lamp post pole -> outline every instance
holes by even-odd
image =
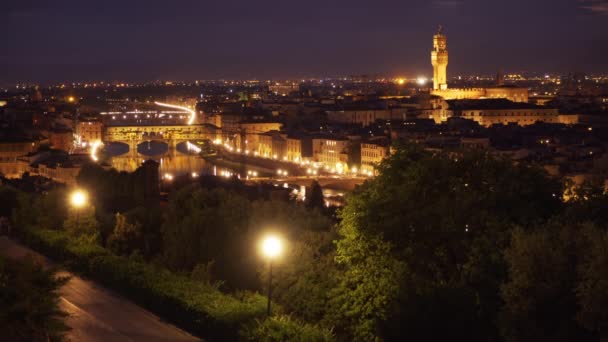
[[[78,233],[80,230],[80,208],[78,207],[75,208],[76,212],[76,217],[77,228],[76,226]]]
[[[269,265],[268,283],[267,304],[267,317],[271,317],[271,306],[272,284],[272,263],[274,258],[278,257],[281,253],[283,248],[281,239],[279,237],[270,235],[262,241],[262,252],[267,258]]]
[[[268,289],[267,308],[267,317],[270,317],[271,315],[271,301],[272,281],[272,260],[269,260],[269,270],[268,285]]]

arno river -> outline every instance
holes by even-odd
[[[225,170],[220,170],[209,163],[195,153],[188,151],[185,145],[178,145],[176,149],[170,151],[166,144],[153,141],[139,144],[137,153],[128,150],[128,146],[124,144],[111,143],[106,146],[106,152],[111,157],[110,164],[119,171],[124,171],[131,172],[138,168],[145,160],[153,159],[160,163],[160,175],[169,174],[173,176],[177,176],[195,173],[200,175],[207,174],[212,174]]]
[[[171,178],[186,175],[202,175],[231,176],[240,165],[243,171],[256,171],[256,175],[266,177],[275,175],[273,171],[263,167],[248,165],[230,164],[238,165],[235,169],[207,161],[194,152],[188,150],[185,144],[181,144],[171,151],[165,143],[152,141],[139,144],[136,152],[128,150],[128,145],[119,143],[110,143],[105,146],[105,152],[110,157],[109,164],[119,171],[133,172],[146,160],[155,159],[160,165],[159,173],[162,178],[170,177]],[[345,182],[334,182],[326,180],[323,191],[326,197],[341,197],[346,192],[351,191],[355,183],[360,185],[361,181]],[[314,177],[309,180],[299,181],[298,184],[308,184]],[[298,187],[290,182],[290,189]],[[278,181],[283,185],[283,181]]]

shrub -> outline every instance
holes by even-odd
[[[241,338],[245,340],[252,341],[276,342],[285,341],[297,342],[328,341],[334,341],[334,336],[330,330],[321,328],[315,325],[308,324],[297,321],[288,316],[279,316],[266,319],[258,319],[241,330]]]

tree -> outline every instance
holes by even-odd
[[[306,206],[309,208],[317,208],[321,210],[325,208],[325,202],[321,186],[320,185],[317,180],[314,180],[311,185],[310,190],[310,194],[306,196]]]
[[[41,196],[35,196],[34,209],[38,216],[38,226],[49,229],[60,229],[64,220],[68,214],[68,201],[67,203],[68,193],[66,188],[56,188]]]
[[[112,234],[108,237],[107,244],[108,247],[117,254],[122,255],[128,255],[137,250],[140,250],[142,245],[142,238],[141,225],[137,222],[133,224],[129,223],[124,215],[117,213],[115,220],[115,226]]]
[[[158,205],[151,205],[145,206],[138,206],[125,213],[128,222],[140,222],[142,233],[142,242],[141,251],[144,257],[149,258],[159,253],[160,253],[162,241],[161,230],[161,226],[163,219],[163,213]]]
[[[32,227],[39,227],[45,229],[62,229],[63,225],[68,213],[67,192],[65,188],[56,188],[42,195],[19,192],[17,196],[17,207],[14,209],[12,217],[16,226],[21,228]]]
[[[478,152],[427,152],[415,146],[401,147],[379,166],[380,175],[362,186],[347,199],[347,204],[340,212],[339,240],[337,246],[337,260],[345,270],[334,300],[340,308],[336,324],[342,327],[357,340],[380,338],[496,340],[499,336],[495,321],[502,302],[499,289],[506,276],[506,267],[501,252],[509,241],[509,233],[515,224],[526,226],[548,219],[562,208],[560,197],[562,184],[548,177],[543,170]],[[459,325],[442,322],[442,329],[437,329],[438,320],[447,318],[458,318]]]
[[[112,212],[123,212],[131,209],[138,205],[143,205],[147,204],[148,200],[158,200],[157,196],[158,186],[154,176],[154,170],[150,170],[146,164],[131,173],[125,172],[119,172],[114,169],[106,170],[100,166],[95,164],[83,166],[76,179],[79,185],[95,195],[92,199],[95,201],[95,205],[105,210]]]
[[[561,217],[531,230],[517,229],[512,233],[511,246],[504,251],[509,270],[509,278],[502,287],[501,294],[505,304],[501,314],[501,324],[504,337],[508,340],[521,341],[533,340],[542,341],[594,341],[607,339],[608,316],[604,306],[608,304],[608,233],[591,223],[573,224],[561,221]]]
[[[602,225],[608,225],[608,212],[606,209],[608,206],[608,192],[605,191],[604,184],[604,179],[587,181],[577,186],[569,184],[565,193],[565,197],[568,198],[564,212],[561,216],[561,220],[575,224],[585,221],[593,222]]]
[[[260,289],[265,282],[259,281],[258,272],[265,272],[265,261],[260,255],[258,244],[263,234],[269,231],[282,235],[289,245],[275,267],[275,272],[285,274],[274,279],[282,278],[286,282],[277,285],[277,298],[285,298],[284,302],[300,313],[306,312],[304,300],[296,301],[293,290],[306,287],[302,275],[306,273],[307,277],[320,279],[331,273],[320,269],[317,258],[324,258],[333,252],[331,227],[334,223],[319,212],[307,210],[304,206],[282,201],[250,200],[238,194],[221,189],[206,189],[196,184],[182,189],[172,195],[162,228],[163,244],[163,260],[170,268],[191,272],[196,266],[208,282],[222,281],[226,289]],[[326,299],[325,295],[313,304],[321,307]],[[329,264],[332,260],[323,260]],[[319,316],[316,310],[314,315]]]
[[[569,226],[563,227],[553,225],[543,227],[527,232],[522,229],[513,231],[511,245],[506,251],[505,255],[509,268],[509,280],[502,286],[501,294],[505,304],[501,314],[502,333],[507,340],[520,341],[558,341],[581,340],[585,333],[576,322],[577,302],[574,290],[577,282],[576,268],[579,261],[581,240],[578,231]]]
[[[318,322],[323,320],[329,309],[328,304],[331,294],[331,290],[336,284],[336,268],[333,259],[335,255],[335,248],[333,242],[337,235],[332,228],[333,222],[317,210],[310,210],[294,203],[279,201],[256,201],[252,203],[248,229],[251,242],[247,260],[254,260],[250,267],[259,271],[261,284],[266,284],[268,267],[267,263],[256,249],[259,240],[269,231],[281,235],[285,242],[286,246],[282,255],[273,262],[273,298],[288,312],[309,322]]]
[[[391,245],[380,238],[364,238],[354,229],[349,229],[347,224],[343,224],[340,232],[341,238],[338,242],[338,253],[336,260],[345,267],[345,272],[339,276],[340,285],[333,290],[333,299],[330,306],[336,311],[330,313],[339,335],[352,336],[355,341],[376,341],[380,340],[379,326],[381,321],[386,321],[391,314],[390,304],[396,302],[400,286],[399,280],[405,275],[407,265],[391,256]]]
[[[175,270],[191,271],[197,264],[206,264],[215,260],[217,274],[213,275],[215,280],[225,280],[228,287],[245,282],[250,278],[255,278],[255,270],[246,270],[238,269],[238,264],[242,262],[243,256],[251,260],[251,255],[246,255],[244,251],[249,251],[247,233],[246,229],[250,203],[246,198],[226,191],[222,189],[205,189],[196,184],[184,188],[172,194],[161,230],[163,245],[163,259],[166,265]]]
[[[69,329],[64,323],[65,313],[59,309],[59,298],[58,289],[68,280],[65,278],[56,278],[52,271],[43,270],[40,264],[28,258],[20,261],[13,261],[0,257],[0,327],[3,340],[10,341],[57,341],[62,340],[63,334]]]
[[[599,335],[602,341],[608,341],[608,313],[606,309],[608,306],[608,233],[605,229],[601,230],[591,225],[587,225],[583,231],[583,235],[588,242],[584,250],[584,255],[578,267],[579,280],[576,290],[576,294],[580,308],[577,317],[577,321],[584,327],[590,331]]]

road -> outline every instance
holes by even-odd
[[[115,342],[132,341],[200,341],[200,339],[190,335],[174,326],[162,321],[158,317],[116,294],[91,281],[83,279],[71,273],[62,271],[58,275],[71,277],[70,281],[60,289],[60,307],[69,314],[66,322],[72,329],[66,336],[69,341],[87,342],[92,341],[111,341]],[[21,258],[29,254],[42,259],[48,264],[48,260],[41,255],[3,236],[0,239],[0,253],[6,257],[16,259]]]

